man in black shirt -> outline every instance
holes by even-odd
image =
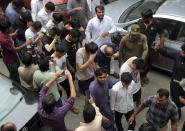
[[[148,80],[147,75],[152,66],[153,61],[154,57],[154,50],[151,48],[153,43],[155,42],[156,35],[159,34],[160,36],[160,46],[163,47],[164,47],[164,35],[162,26],[161,22],[157,20],[154,18],[153,17],[153,13],[151,9],[146,9],[141,12],[142,20],[141,18],[138,22],[139,27],[140,25],[140,32],[146,35],[147,37],[147,41],[149,52],[148,50],[148,55],[146,59],[146,62],[147,66],[144,72],[142,74],[141,72],[141,77],[143,81],[144,82],[148,82]]]
[[[72,29],[69,33],[62,41],[62,43],[64,43],[68,46],[67,57],[67,66],[73,77],[73,81],[75,77],[76,63],[76,52],[78,49],[79,47],[80,49],[80,42],[79,44],[78,40],[80,36],[80,32],[78,30],[74,29]]]
[[[53,27],[47,34],[43,36],[42,40],[43,48],[42,46],[44,54],[44,55],[49,56],[50,56],[54,53],[54,49],[53,49],[55,44],[56,44],[59,37],[60,33],[59,29],[55,27]]]
[[[184,78],[185,78],[185,45],[184,43],[181,47],[181,51],[179,52],[171,50],[167,50],[166,48],[159,48],[159,45],[157,44],[155,44],[155,50],[156,50],[163,55],[163,56],[168,57],[174,60],[174,63],[173,72],[170,84],[170,92],[172,100],[177,105],[179,114],[179,119],[181,116],[181,107],[183,107],[182,101],[185,101],[185,92],[181,86],[180,86],[179,82]]]

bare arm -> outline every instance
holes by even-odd
[[[141,112],[144,108],[142,105],[139,105],[136,109],[136,110],[129,119],[128,122],[129,125],[133,123],[132,122],[134,121],[136,115]]]
[[[21,50],[23,48],[32,43],[32,42],[31,38],[30,40],[28,40],[23,44],[17,47],[14,47],[13,50],[17,52]]]
[[[84,71],[91,63],[93,63],[96,56],[97,52],[93,54],[90,54],[90,56],[88,60],[88,61],[83,64],[77,64],[78,67],[80,71]]]
[[[143,42],[145,42],[143,44],[143,48],[142,59],[146,59],[148,52],[148,48],[146,35]]]
[[[171,124],[171,130],[173,131],[177,131],[177,123],[173,124]]]
[[[60,77],[63,71],[61,69],[60,71],[56,72],[54,76],[46,83],[46,86],[49,88],[53,83],[53,81],[54,83],[56,79]]]
[[[75,97],[74,98],[76,97],[76,93],[74,85],[71,74],[67,69],[65,72],[65,74],[69,82],[70,87],[71,97]]]
[[[49,44],[47,44],[45,45],[45,49],[49,52],[53,49],[54,45],[56,42],[59,36],[55,36],[55,37],[49,46]]]

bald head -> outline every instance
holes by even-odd
[[[4,124],[1,126],[1,131],[17,131],[15,124],[11,122],[8,122]]]
[[[104,52],[106,56],[112,56],[114,53],[113,48],[109,46],[107,46],[104,48]]]

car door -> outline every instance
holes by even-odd
[[[164,36],[165,36],[164,48],[166,48],[170,50],[174,50],[179,51],[180,49],[180,45],[182,45],[182,42],[181,42],[177,40],[180,30],[182,27],[182,23],[178,21],[170,19],[162,18],[155,18],[161,21],[163,25]],[[167,57],[165,57],[158,54],[160,53],[156,53],[154,59],[153,66],[154,66],[161,69],[172,72],[172,70],[174,62],[173,60]],[[157,43],[160,43],[160,39],[158,34],[155,40],[159,42]],[[179,35],[179,39],[181,39],[180,37]]]

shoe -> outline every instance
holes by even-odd
[[[146,77],[142,78],[144,79],[144,83],[147,84],[149,83],[149,79]]]
[[[118,79],[119,78],[119,74],[117,73],[113,73],[115,74],[110,74],[110,76],[112,76]]]
[[[70,109],[73,113],[78,114],[79,112],[77,108],[73,107],[70,108]]]

